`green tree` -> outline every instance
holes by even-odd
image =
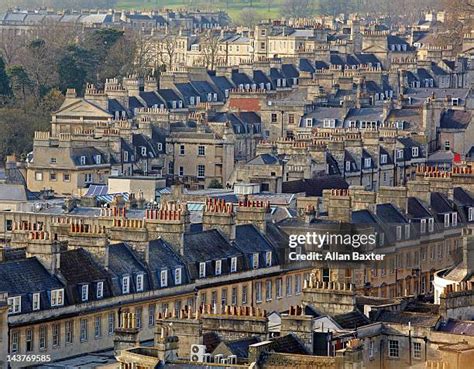
[[[10,85],[10,80],[7,74],[4,60],[1,56],[0,59],[0,95],[5,97],[9,97],[12,93]]]
[[[95,71],[96,61],[89,51],[77,45],[71,45],[66,48],[65,53],[58,63],[59,85],[59,89],[64,93],[69,88],[75,88],[79,93],[83,92],[85,85],[87,81],[95,82],[97,77],[94,71]]]
[[[13,94],[17,102],[21,102],[25,110],[26,102],[27,98],[31,91],[32,84],[30,79],[28,75],[23,66],[17,65],[13,65],[7,68],[7,74],[10,80]]]
[[[216,179],[212,179],[210,183],[209,184],[208,188],[220,189],[223,188],[222,184]]]

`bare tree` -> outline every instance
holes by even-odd
[[[178,45],[177,34],[174,32],[168,32],[157,40],[156,41],[156,59],[159,65],[165,65],[167,70],[172,70],[175,64],[176,60]]]
[[[253,9],[248,8],[244,8],[241,12],[237,22],[239,24],[250,28],[254,28],[262,19],[262,17]]]
[[[281,11],[282,15],[286,17],[291,17],[295,18],[311,16],[314,11],[314,4],[312,0],[284,0]]]
[[[212,30],[208,30],[202,38],[201,47],[201,52],[203,56],[203,65],[209,69],[213,70],[217,64],[219,55],[220,39],[220,33],[214,32]]]

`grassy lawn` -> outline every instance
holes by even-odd
[[[133,9],[137,10],[167,8],[177,9],[180,8],[187,8],[209,10],[207,9],[218,10],[224,10],[234,19],[238,19],[241,11],[246,8],[250,8],[256,12],[262,19],[274,18],[280,15],[280,6],[284,0],[253,0],[252,2],[249,0],[240,0],[236,1],[228,0],[213,0],[209,1],[197,0],[119,0],[118,3],[117,8],[122,9]]]

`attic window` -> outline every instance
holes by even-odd
[[[252,261],[253,269],[258,269],[259,265],[259,255],[258,253],[254,253],[252,256]]]
[[[429,218],[428,221],[428,230],[429,232],[433,232],[434,230],[434,218]]]
[[[16,296],[7,299],[9,308],[8,311],[10,313],[20,313],[21,311],[21,296]]]
[[[168,283],[168,275],[167,270],[162,270],[160,273],[160,286],[163,287],[167,287]]]
[[[62,306],[64,302],[64,298],[63,300],[64,295],[64,291],[63,289],[59,289],[57,290],[52,290],[51,293],[51,305],[52,307],[57,306]]]
[[[364,164],[365,168],[370,168],[371,166],[371,158],[365,158],[364,160]]]
[[[445,228],[449,227],[450,223],[450,214],[444,214],[444,226]]]
[[[403,150],[399,149],[398,151],[397,149],[397,153],[396,156],[397,154],[397,159],[403,159]]]
[[[232,257],[231,260],[231,273],[237,271],[237,257]]]
[[[96,159],[96,164],[99,165],[101,164],[101,156],[99,153],[97,156],[96,154],[95,161]]]
[[[124,151],[123,154],[123,160],[124,162],[128,162],[129,156],[129,155],[128,151]]]
[[[141,155],[143,156],[147,156],[147,151],[146,147],[141,147]]]
[[[380,163],[382,164],[386,164],[387,162],[387,154],[382,154],[380,159]]]
[[[103,282],[101,281],[99,282],[97,282],[96,289],[96,295],[97,299],[101,299],[103,296]]]
[[[88,301],[88,296],[89,286],[87,285],[82,285],[81,288],[81,301],[86,302],[84,301]]]
[[[221,275],[222,271],[222,261],[220,260],[216,260],[215,265],[215,273],[216,277],[217,275]]]
[[[267,251],[266,254],[266,266],[269,267],[272,265],[272,253],[271,251]]]
[[[128,276],[126,276],[122,278],[122,294],[128,294],[130,291],[130,277]]]
[[[175,283],[176,285],[180,285],[182,282],[182,269],[180,268],[176,268],[175,270],[175,274],[174,279],[175,277]]]
[[[469,207],[468,212],[468,220],[470,221],[474,221],[474,209],[473,207]]]
[[[459,104],[459,98],[452,98],[451,100],[451,104],[454,106],[458,106]]]
[[[419,153],[419,148],[417,147],[412,147],[412,156],[414,157],[418,157]]]
[[[80,159],[80,164],[82,165],[86,165],[86,156],[81,156]]]
[[[421,219],[420,222],[420,233],[424,234],[425,232],[426,234],[426,219]]]
[[[453,212],[452,215],[452,226],[455,227],[457,226],[457,215],[459,215],[455,212]]]
[[[306,121],[306,127],[312,127],[313,125],[313,119],[311,118],[306,118],[305,123]]]
[[[138,274],[136,277],[136,286],[137,292],[140,292],[144,290],[144,275],[142,274]]]
[[[345,166],[345,171],[348,172],[351,170],[351,163],[350,161],[346,161]]]
[[[199,277],[201,278],[205,278],[206,274],[206,264],[205,262],[201,262],[199,265]]]
[[[40,293],[34,293],[32,297],[32,310],[35,311],[40,309]]]

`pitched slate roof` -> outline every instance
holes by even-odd
[[[362,313],[358,309],[348,313],[340,314],[332,316],[332,317],[342,329],[354,329],[366,325],[370,324],[370,320]]]
[[[284,182],[282,186],[282,193],[299,193],[303,192],[306,193],[306,196],[316,196],[321,197],[324,189],[345,189],[349,188],[348,183],[342,177],[338,176],[321,176],[311,179],[306,179],[298,180],[294,181]]]
[[[257,156],[248,162],[247,164],[252,165],[262,165],[275,164],[279,164],[280,160],[275,156],[270,154],[262,154]]]
[[[440,128],[445,129],[466,129],[471,122],[472,116],[471,112],[467,111],[455,110],[449,109],[442,114],[440,124]]]

